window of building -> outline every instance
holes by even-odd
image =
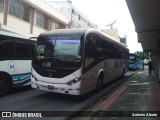
[[[71,20],[74,20],[75,16],[73,13],[71,16]]]
[[[52,28],[50,29],[58,29],[58,22],[57,24],[56,20],[52,20]]]
[[[30,22],[30,13],[31,7],[23,2],[22,0],[10,0],[9,3],[9,14],[21,19],[25,21]]]
[[[43,28],[44,26],[44,17],[40,12],[36,10],[35,17],[35,25]]]
[[[51,29],[64,29],[65,27],[66,26],[54,19],[52,19],[51,24]]]
[[[74,10],[72,8],[72,14],[74,14]]]
[[[26,4],[24,4],[24,9],[23,16],[23,20],[29,22],[30,21],[30,17],[31,7]]]
[[[44,18],[44,29],[49,30],[49,25],[48,27],[49,23],[49,19],[46,15]]]
[[[35,16],[35,25],[43,28],[48,30],[49,28],[48,23],[49,25],[49,17],[48,17],[44,14],[41,12],[37,10],[36,9]]]
[[[64,29],[65,27],[65,25],[64,25],[60,23],[59,23],[58,27],[60,28],[58,29]]]
[[[0,12],[3,12],[4,2],[4,0],[0,0]]]

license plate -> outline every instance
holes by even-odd
[[[52,86],[48,85],[48,90],[54,90],[54,86]]]

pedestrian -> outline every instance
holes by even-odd
[[[151,59],[148,63],[149,75],[150,77],[152,74],[152,68],[153,70]]]

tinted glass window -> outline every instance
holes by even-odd
[[[31,58],[31,52],[30,45],[29,41],[17,40],[16,43],[16,57],[19,59],[27,59]]]
[[[100,57],[107,57],[107,45],[106,41],[101,38],[99,38],[99,46],[97,51],[97,55]]]
[[[33,60],[36,52],[35,51],[36,41],[30,41],[31,45],[31,53]]]
[[[71,36],[47,36],[48,39],[45,40],[43,37],[39,38],[37,44],[36,49],[37,59],[40,60],[46,58],[58,58],[60,62],[61,61],[75,62],[79,62],[81,59],[81,44],[80,42],[81,36],[73,36],[69,35]]]
[[[109,41],[107,41],[107,38],[101,37],[100,40],[100,44],[99,48],[100,46],[100,51],[98,53],[99,56],[109,58],[114,58],[115,56],[115,52],[114,54],[112,43]]]
[[[101,37],[100,40],[101,38],[100,43],[100,47],[103,49],[107,50],[111,50],[110,42],[106,40],[108,39],[106,38]]]
[[[71,59],[75,59],[79,56],[80,52],[80,40],[57,40],[54,48],[55,52],[54,50],[54,56],[62,56],[66,58],[64,59],[70,58]]]
[[[88,36],[87,36],[85,49],[86,53],[86,57],[95,57],[96,53],[97,45],[97,37],[95,36],[90,35]]]
[[[7,59],[5,58],[9,59],[13,59],[15,55],[14,52],[14,44],[12,39],[8,37],[0,37],[0,59],[5,59],[3,58]]]

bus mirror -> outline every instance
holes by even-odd
[[[77,57],[77,61],[78,63],[81,59],[81,56],[79,54]]]

